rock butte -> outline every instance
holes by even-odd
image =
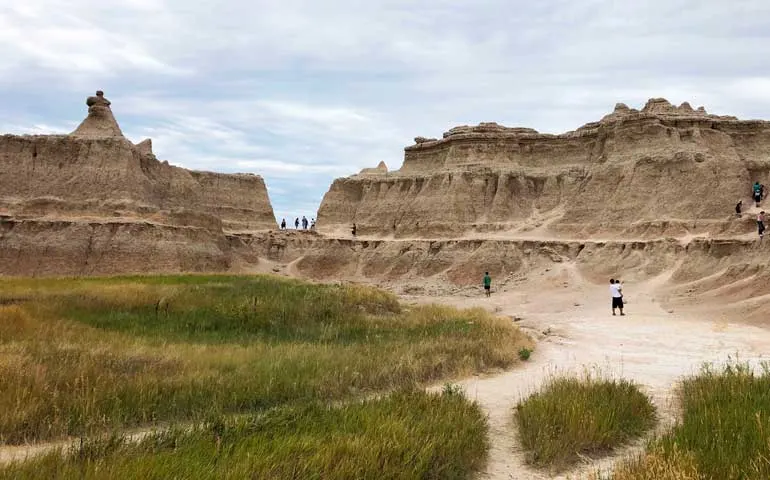
[[[732,117],[708,115],[703,107],[695,110],[685,103],[677,108],[663,99],[650,99],[640,112],[618,103],[613,112],[602,119],[561,135],[542,134],[528,128],[508,128],[492,123],[452,128],[440,139],[416,138],[413,146],[406,147],[403,165],[399,170],[369,169],[356,176],[336,180],[323,200],[318,215],[318,229],[323,232],[342,231],[353,221],[363,235],[434,238],[454,238],[476,233],[514,230],[537,217],[549,217],[548,235],[564,238],[652,238],[699,233],[741,234],[753,230],[752,222],[734,222],[730,215],[738,198],[747,198],[753,180],[766,180],[770,169],[770,122],[742,121]]]
[[[226,270],[231,266],[224,232],[274,228],[276,224],[263,178],[249,174],[226,174],[187,170],[156,160],[150,139],[135,145],[124,137],[113,115],[110,104],[101,91],[87,100],[88,116],[71,135],[0,135],[0,226],[0,274],[85,274],[160,271]]]
[[[522,281],[561,263],[572,262],[584,277],[603,283],[618,271],[629,281],[671,272],[666,288],[708,306],[711,300],[729,292],[733,311],[748,319],[762,319],[762,296],[770,293],[767,246],[757,244],[749,187],[756,179],[768,185],[770,169],[770,122],[711,115],[686,103],[677,107],[662,99],[652,99],[639,111],[620,104],[601,120],[560,135],[542,134],[527,128],[508,128],[492,123],[452,128],[439,139],[419,137],[406,149],[402,168],[390,172],[384,162],[349,178],[335,180],[318,209],[318,232],[278,231],[265,187],[260,176],[187,171],[156,160],[149,139],[135,145],[124,138],[103,94],[88,98],[89,116],[71,135],[0,136],[0,275],[77,275],[152,272],[277,272],[325,280],[347,279],[395,285],[403,291],[435,293],[477,284],[484,270],[491,272],[498,286]],[[746,215],[739,219],[732,212],[737,199],[744,199]],[[359,237],[352,239],[349,227],[356,222]]]

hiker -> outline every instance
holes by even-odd
[[[355,223],[352,224],[352,229],[351,231],[353,236],[355,237],[356,235],[357,228]]]
[[[295,229],[299,229],[299,225],[300,223],[299,218],[295,218]]]
[[[485,274],[483,278],[483,286],[485,290],[485,294],[487,298],[491,296],[491,278],[489,274],[489,272],[485,272]]]
[[[285,230],[286,228],[286,222],[285,218],[283,218],[280,226],[282,230]]]
[[[762,189],[761,185],[757,180],[753,186],[753,198],[757,207],[759,207],[762,199]]]
[[[311,220],[310,230],[315,230],[316,221],[313,217]]]
[[[302,218],[302,225],[304,230],[307,230],[308,226],[308,221],[304,215]]]
[[[739,200],[735,207],[735,211],[738,218],[741,218],[742,214],[741,209],[742,211],[742,200]]]
[[[615,310],[619,309],[621,317],[625,315],[623,311],[623,301],[622,288],[620,280],[610,279],[610,290],[612,298],[612,315],[615,316],[616,315]]]
[[[757,223],[758,231],[760,242],[762,241],[765,229],[765,211],[762,211],[758,214],[757,219]]]

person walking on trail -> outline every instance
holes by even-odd
[[[354,237],[356,236],[357,228],[355,223],[353,223],[352,226],[351,232]]]
[[[285,217],[284,220],[283,218],[280,226],[282,230],[285,230],[286,228],[286,222]]]
[[[615,316],[616,314],[616,309],[619,309],[621,317],[625,315],[623,311],[624,306],[623,303],[622,286],[620,280],[610,279],[610,289],[612,300],[612,315]]]
[[[742,216],[742,200],[739,200],[735,207],[736,216],[739,218],[743,217]]]
[[[485,292],[486,297],[490,297],[491,295],[491,278],[489,274],[489,272],[485,272],[485,274],[483,278],[483,284]]]
[[[753,198],[757,207],[759,207],[762,199],[762,187],[761,185],[758,181],[754,183],[753,188]]]
[[[299,229],[299,226],[300,222],[298,217],[296,218],[295,219],[295,229]]]
[[[308,221],[306,217],[304,215],[302,218],[302,225],[304,230],[307,230],[308,226]]]
[[[765,211],[762,211],[758,214],[757,219],[757,224],[760,243],[762,240],[764,235],[765,227]]]

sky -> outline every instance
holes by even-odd
[[[619,101],[640,109],[649,97],[664,97],[676,104],[686,101],[715,113],[770,120],[770,3],[766,0],[543,0],[539,1],[497,0],[120,0],[0,0],[0,133],[68,133],[86,116],[85,98],[103,89],[126,136],[136,142],[151,137],[157,158],[187,168],[225,172],[250,172],[264,176],[277,218],[312,217],[332,181],[384,161],[391,170],[401,167],[404,149],[416,136],[437,137],[453,126],[493,121],[508,126],[522,126],[557,134],[601,118]]]

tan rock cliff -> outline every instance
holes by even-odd
[[[403,167],[379,176],[375,172],[336,180],[325,196],[318,213],[318,229],[323,232],[343,231],[355,222],[361,234],[450,238],[478,232],[526,232],[547,230],[548,234],[572,238],[631,236],[652,237],[702,232],[743,233],[751,226],[733,224],[730,216],[739,197],[748,205],[751,185],[754,181],[770,182],[770,121],[738,120],[734,117],[710,115],[701,107],[695,111],[687,102],[676,108],[664,99],[652,99],[639,111],[618,103],[614,111],[602,119],[561,135],[543,134],[527,128],[508,128],[492,123],[452,128],[440,139],[416,138],[416,144],[405,148]]]

